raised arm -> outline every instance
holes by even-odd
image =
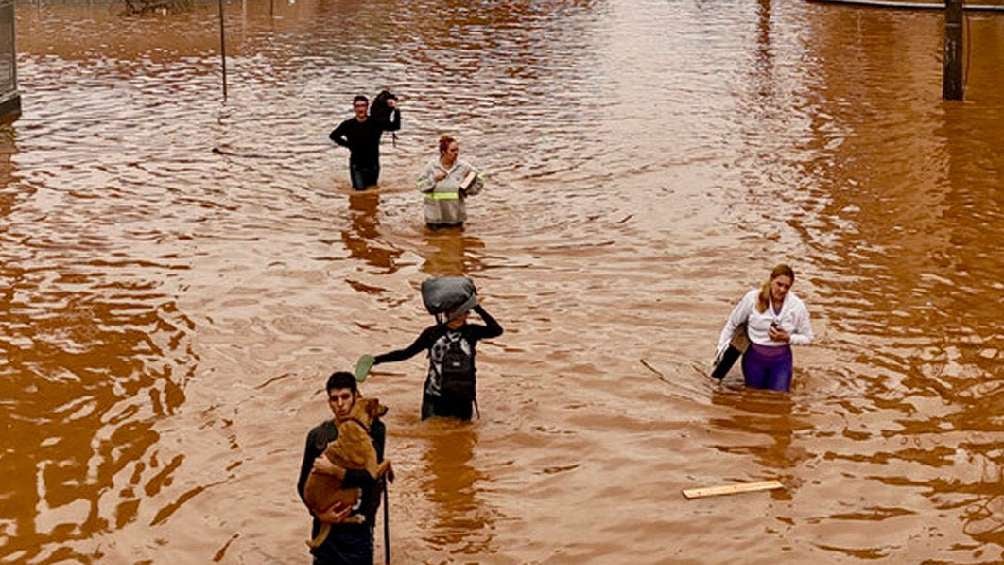
[[[500,336],[505,332],[503,328],[480,304],[474,307],[474,310],[485,323],[485,326],[473,326],[477,332],[475,336],[479,339],[489,339]]]
[[[374,357],[374,365],[389,362],[396,362],[406,360],[428,349],[432,344],[431,333],[434,328],[426,328],[413,343],[405,348],[391,351]]]

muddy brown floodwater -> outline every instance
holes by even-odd
[[[396,563],[749,563],[862,561],[992,563],[1004,559],[1004,336],[1002,325],[1004,210],[1004,14],[969,14],[970,69],[965,103],[940,101],[942,14],[845,8],[804,2],[611,0],[482,2],[302,0],[227,4],[230,100],[221,102],[214,3],[178,13],[122,18],[119,4],[18,1],[18,58],[24,117],[0,132],[0,563],[305,563],[308,517],[294,491],[305,433],[329,414],[321,390],[326,375],[365,354],[408,344],[428,322],[417,288],[427,275],[467,273],[508,332],[480,348],[480,420],[470,425],[418,420],[425,358],[380,367],[363,388],[390,406],[388,450],[399,476],[390,493]],[[793,264],[819,339],[797,350],[791,396],[721,387],[702,375],[732,304],[781,260]],[[332,148],[326,134],[350,113],[351,96],[387,85],[401,93],[404,127],[395,146],[385,139],[379,192],[350,194],[344,150]],[[464,233],[426,233],[413,180],[443,132],[459,136],[464,157],[490,172],[489,186],[471,204]],[[687,502],[681,488],[776,478],[785,490]]]

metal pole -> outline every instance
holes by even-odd
[[[964,95],[963,88],[963,60],[962,25],[963,9],[962,0],[945,0],[945,20],[944,43],[943,72],[943,100],[963,100]]]
[[[390,537],[389,514],[389,482],[385,482],[383,495],[384,497],[384,539],[385,565],[390,565],[391,559]]]
[[[218,0],[219,12],[220,38],[222,66],[223,88],[223,93],[224,103],[227,99],[227,78],[226,61],[225,38],[224,19],[223,0]]]

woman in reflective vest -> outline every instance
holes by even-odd
[[[462,225],[466,218],[465,199],[481,191],[484,184],[483,176],[468,163],[459,159],[459,144],[455,138],[443,135],[440,139],[439,146],[440,156],[430,161],[418,178],[417,187],[424,195],[424,212],[426,224],[432,228]]]

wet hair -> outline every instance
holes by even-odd
[[[354,97],[353,101],[353,105],[358,102],[363,102],[369,105],[369,101],[367,97],[363,95],[358,95]]]
[[[448,135],[444,135],[440,137],[439,144],[439,150],[441,154],[445,154],[451,144],[457,141],[454,137]]]
[[[793,285],[795,279],[795,275],[792,269],[786,264],[781,263],[775,266],[772,270],[769,278],[762,286],[757,299],[757,311],[762,313],[768,308],[770,296],[770,286],[772,281],[779,276],[788,276]]]
[[[326,393],[330,394],[332,390],[341,389],[350,389],[354,395],[358,393],[357,382],[353,374],[345,371],[338,371],[331,374],[328,379],[325,387]]]

